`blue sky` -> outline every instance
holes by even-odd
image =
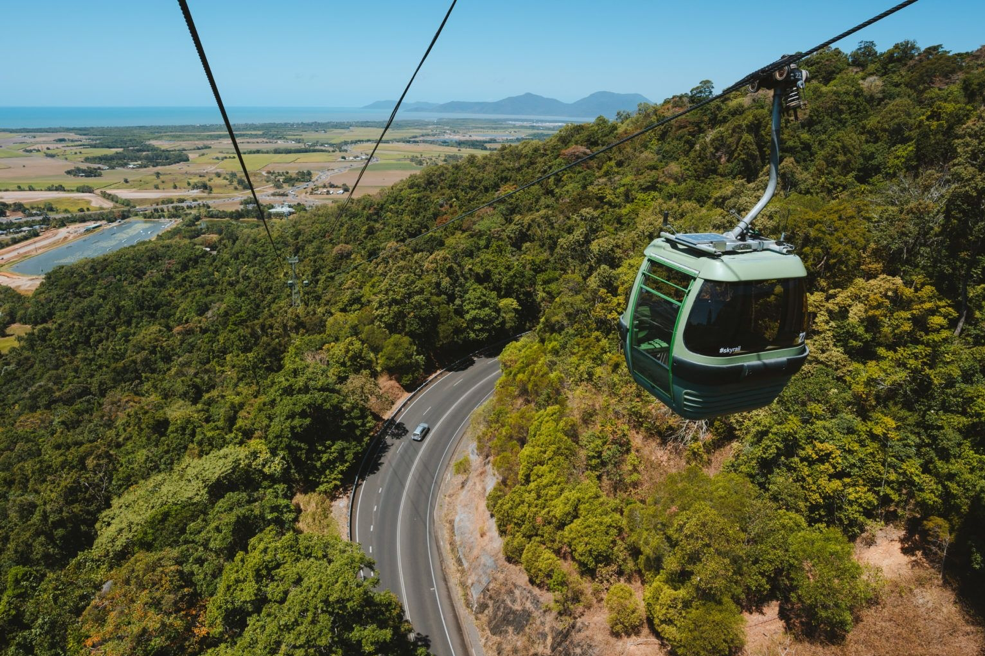
[[[441,102],[452,100],[492,100],[529,91],[571,102],[597,90],[640,93],[655,101],[689,89],[704,78],[721,88],[780,55],[811,46],[889,7],[895,0],[825,0],[808,4],[772,0],[671,2],[634,0],[613,3],[585,0],[461,0],[407,99]],[[189,0],[190,5],[227,106],[353,107],[398,96],[446,10],[448,0],[364,0],[344,3],[304,0]],[[64,0],[2,0],[0,106],[208,106],[213,100],[176,2],[172,0],[98,0],[88,3]],[[903,39],[915,39],[921,47],[939,44],[952,51],[972,51],[985,43],[985,3],[980,0],[923,0],[838,45],[851,51],[860,39],[871,40],[882,50]]]

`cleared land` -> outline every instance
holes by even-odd
[[[31,331],[32,327],[28,325],[15,323],[9,326],[3,336],[0,336],[0,354],[7,352],[17,344],[17,338],[25,335]]]
[[[10,167],[10,172],[5,172],[0,180],[23,178],[40,178],[48,176],[63,176],[63,180],[75,181],[75,184],[85,184],[88,179],[65,175],[65,171],[76,167],[79,163],[55,158],[22,154],[17,156],[0,160]],[[100,180],[98,177],[92,180]]]
[[[10,273],[11,272],[0,271],[0,284],[11,288],[23,294],[28,295],[34,291],[40,285],[43,280],[43,276],[27,276]]]
[[[409,170],[379,170],[370,165],[356,192],[356,197],[375,193],[381,188],[390,186],[414,174],[417,169]],[[330,178],[337,185],[346,184],[353,186],[358,176],[358,170],[351,170]]]
[[[269,165],[277,163],[284,164],[294,164],[303,154],[281,154],[265,153],[263,154],[247,154],[243,156],[247,167],[251,171],[258,171]],[[224,159],[219,164],[219,168],[226,171],[232,171],[237,172],[241,170],[238,160],[234,159]],[[312,153],[304,153],[303,155],[317,154],[322,160],[330,154]],[[301,167],[292,167],[297,171]]]

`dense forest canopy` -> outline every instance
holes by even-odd
[[[612,631],[632,633],[645,621],[679,654],[726,654],[742,645],[741,611],[777,599],[789,628],[809,638],[839,640],[879,587],[852,559],[850,542],[874,522],[899,522],[978,605],[985,578],[985,339],[981,310],[985,289],[985,50],[958,54],[905,41],[881,53],[865,41],[850,53],[829,49],[803,62],[810,75],[807,112],[783,125],[781,192],[757,222],[760,231],[795,242],[810,274],[810,361],[773,407],[701,426],[682,422],[636,388],[625,371],[615,328],[643,248],[660,230],[664,210],[679,230],[725,230],[756,201],[765,183],[769,130],[769,94],[736,94],[422,240],[401,243],[549,170],[707,96],[711,83],[619,119],[569,126],[547,141],[512,144],[489,156],[428,168],[390,189],[352,204],[342,229],[330,235],[333,213],[314,209],[275,227],[275,239],[301,260],[306,302],[292,309],[283,270],[256,226],[191,217],[159,240],[53,270],[30,300],[0,292],[0,322],[34,326],[0,362],[0,648],[6,654],[316,653],[421,653],[395,598],[356,576],[366,557],[331,530],[302,530],[302,495],[333,495],[347,480],[382,412],[381,375],[406,384],[475,347],[532,327],[535,333],[510,347],[479,447],[492,458],[500,482],[488,497],[509,558],[523,566],[533,583],[553,591],[557,612],[577,615],[593,583],[606,587]],[[648,442],[679,448],[694,467],[670,475],[646,457]],[[734,445],[722,473],[700,470],[724,445]],[[640,604],[621,581],[642,581],[646,591]]]

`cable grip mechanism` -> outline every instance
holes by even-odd
[[[771,89],[780,94],[782,101],[782,105],[785,110],[792,111],[795,119],[799,119],[797,111],[807,106],[806,100],[802,92],[809,77],[808,72],[794,64],[789,64],[755,80],[749,85],[749,91],[755,92],[761,89]]]
[[[773,96],[771,118],[771,136],[768,185],[762,197],[750,211],[741,219],[733,230],[725,234],[726,238],[744,241],[750,236],[750,224],[770,201],[774,195],[778,182],[779,154],[779,135],[782,109],[792,110],[796,119],[798,109],[807,106],[801,93],[808,78],[807,71],[799,68],[794,64],[790,64],[761,77],[750,84],[750,90],[754,92],[760,89],[773,89]]]

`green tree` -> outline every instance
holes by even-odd
[[[695,103],[703,101],[713,96],[714,90],[714,84],[709,80],[702,80],[699,85],[691,89],[689,93],[689,97],[692,103]]]
[[[617,583],[611,586],[605,597],[605,606],[608,613],[608,622],[611,632],[617,636],[637,634],[642,627],[644,619],[641,605],[632,588],[623,583]]]
[[[853,558],[851,544],[835,529],[811,529],[795,534],[790,541],[791,566],[787,573],[788,595],[781,605],[781,616],[798,632],[807,636],[835,640],[842,638],[852,629],[856,613],[873,598],[874,590],[863,576],[862,568]]]
[[[300,485],[330,492],[340,486],[344,474],[357,460],[365,446],[371,432],[373,421],[368,409],[358,403],[358,399],[346,392],[332,374],[330,368],[316,361],[300,358],[290,362],[278,376],[272,386],[268,397],[272,399],[270,424],[267,434],[267,443],[290,464]]]
[[[954,334],[960,335],[965,324],[974,319],[971,313],[970,295],[976,284],[980,284],[985,270],[985,157],[982,153],[982,145],[985,141],[985,111],[979,111],[976,117],[960,130],[958,139],[955,144],[957,155],[952,168],[953,184],[945,204],[944,221],[940,225],[941,241],[948,248],[948,257],[937,260],[943,270],[943,280],[947,281],[949,287],[956,285],[959,299],[959,319]]]
[[[30,598],[32,591],[37,587],[40,578],[39,573],[29,568],[21,566],[14,566],[8,570],[3,594],[0,598],[0,647],[6,648],[10,646],[8,640],[17,633],[28,628],[24,610],[25,601]]]
[[[300,654],[336,653],[345,654],[412,654],[422,656],[428,651],[409,637],[411,629],[395,596],[390,592],[374,592],[377,577],[364,578],[359,574],[363,568],[372,567],[372,561],[362,554],[358,546],[337,538],[312,534],[281,536],[269,530],[253,540],[247,553],[241,553],[226,567],[216,594],[209,602],[206,614],[206,625],[214,639],[222,642],[215,654],[281,654],[287,651]]]
[[[466,293],[462,302],[463,308],[463,317],[466,327],[468,340],[474,343],[485,343],[500,331],[503,325],[503,319],[500,313],[500,301],[494,292],[478,285],[471,285]]]
[[[155,553],[138,553],[121,567],[109,574],[107,583],[81,616],[81,625],[86,638],[84,644],[91,651],[109,656],[123,656],[127,655],[150,656],[197,651],[201,645],[202,633],[196,630],[200,625],[205,603],[198,598],[187,574],[181,567],[172,550]]]
[[[424,368],[424,358],[418,354],[415,345],[409,337],[402,335],[392,335],[385,340],[382,348],[377,357],[377,363],[380,369],[390,374],[400,383],[406,385],[412,383],[420,378]]]
[[[271,454],[266,445],[260,442],[252,442],[245,445],[230,446],[197,459],[187,459],[171,472],[159,474],[133,487],[118,497],[100,519],[99,530],[93,546],[95,552],[112,560],[130,554],[137,545],[160,546],[147,541],[162,541],[174,545],[181,537],[185,526],[206,514],[209,506],[218,502],[229,493],[269,486],[284,479],[285,464],[281,459]]]
[[[739,608],[729,600],[722,602],[700,602],[685,613],[680,625],[676,639],[670,643],[676,653],[682,656],[725,656],[739,652],[745,644],[744,621]]]

